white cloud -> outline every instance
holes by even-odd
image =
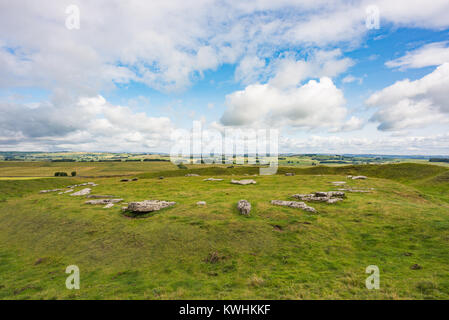
[[[117,82],[139,81],[159,90],[179,90],[187,87],[205,71],[217,68],[221,64],[242,62],[237,78],[248,81],[245,70],[245,57],[258,57],[251,66],[260,67],[262,59],[271,58],[277,53],[298,48],[324,48],[338,44],[345,44],[350,48],[358,44],[367,31],[364,26],[365,8],[369,3],[379,6],[382,21],[387,21],[399,26],[417,26],[427,28],[444,28],[449,26],[449,4],[446,0],[429,2],[415,1],[360,1],[253,1],[249,3],[227,2],[210,0],[186,1],[179,0],[165,1],[92,1],[58,2],[43,0],[41,1],[11,2],[0,4],[0,59],[2,66],[0,85],[9,87],[18,86],[38,86],[52,90],[55,86],[93,95],[105,87],[112,87]],[[69,30],[65,28],[65,7],[72,2],[80,6],[81,30]]]
[[[226,102],[227,108],[221,119],[221,124],[233,126],[249,125],[260,125],[291,126],[308,129],[339,127],[346,117],[347,111],[345,107],[345,100],[342,92],[335,86],[330,78],[324,77],[318,81],[312,80],[303,85],[298,87],[281,89],[270,84],[257,84],[248,86],[244,90],[235,92],[226,97]]]
[[[437,66],[449,61],[449,49],[448,42],[437,42],[428,44],[420,48],[406,53],[406,55],[397,59],[386,62],[385,65],[391,68],[399,68],[402,70],[410,68],[419,68],[431,66]]]
[[[290,54],[288,53],[273,62],[273,66],[275,75],[269,82],[273,86],[281,88],[296,86],[302,81],[308,78],[334,77],[344,72],[355,63],[349,58],[342,58],[342,53],[340,49],[333,49],[335,50],[328,51],[320,50],[311,52],[309,60],[296,60],[295,54]]]
[[[265,72],[265,60],[261,59],[254,55],[255,56],[247,56],[241,60],[235,71],[235,79],[240,82],[244,84],[250,84],[258,81],[261,74]]]
[[[371,95],[366,101],[367,105],[379,107],[379,109],[372,118],[372,120],[380,123],[379,130],[400,130],[410,128],[419,128],[438,123],[447,123],[449,120],[449,90],[449,63],[444,63],[429,74],[420,79],[413,81],[407,79],[399,81],[388,87]]]
[[[347,75],[349,76],[345,76],[342,80],[343,83],[349,83],[358,82],[360,84],[363,82],[363,78],[361,77],[355,77],[351,75]]]
[[[33,145],[38,149],[45,148],[49,150],[56,148],[60,149],[93,151],[97,150],[118,151],[148,151],[158,147],[164,148],[170,138],[170,131],[174,128],[169,118],[163,117],[149,117],[144,113],[134,113],[129,107],[112,105],[101,96],[88,98],[81,98],[76,103],[69,105],[57,105],[53,102],[45,102],[32,109],[24,105],[5,103],[0,103],[0,148],[5,149],[13,148],[18,149]]]

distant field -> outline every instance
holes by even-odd
[[[177,167],[170,162],[19,162],[5,161],[7,162],[0,162],[0,177],[31,176],[43,177],[48,176],[53,176],[56,171],[68,172],[69,176],[72,171],[76,171],[78,176],[97,176],[120,175],[130,175],[148,172],[177,169]]]
[[[415,164],[296,168],[279,168],[279,175],[250,177],[257,181],[256,185],[242,186],[229,184],[230,179],[246,178],[258,172],[256,167],[197,167],[184,171],[173,167],[159,171],[161,163],[151,163],[135,182],[120,182],[120,177],[100,178],[67,178],[0,180],[0,299],[323,299],[449,299],[449,281],[447,270],[449,262],[449,171],[444,167]],[[133,219],[122,216],[119,204],[110,209],[84,204],[85,199],[55,193],[39,194],[39,190],[65,187],[69,184],[91,181],[100,184],[94,188],[94,194],[111,194],[123,198],[126,202],[153,199],[177,201],[176,205],[142,219]],[[269,201],[273,199],[292,200],[290,194],[334,190],[330,182],[342,180],[353,188],[375,188],[372,193],[350,193],[344,201],[333,205],[313,203],[318,213],[308,213],[298,209],[272,206]],[[65,267],[76,264],[81,270],[81,289],[73,291],[65,289]],[[373,264],[379,266],[381,278],[380,290],[365,289],[366,267]],[[94,172],[138,172],[130,163],[106,163]],[[248,199],[253,207],[250,217],[240,216],[235,207],[239,199]],[[346,174],[367,174],[368,180],[348,180]],[[224,182],[204,182],[203,178],[220,175]],[[201,177],[184,177],[187,172],[200,173]],[[207,207],[197,207],[196,202],[202,200],[207,202]],[[215,252],[219,260],[212,262],[207,258]],[[291,178],[282,174],[292,171],[298,173]],[[420,268],[412,268],[417,263]]]

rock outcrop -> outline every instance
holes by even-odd
[[[232,179],[231,182],[232,184],[247,185],[252,184],[256,184],[256,181],[255,181],[251,179],[236,180]]]
[[[271,204],[281,206],[285,206],[293,208],[297,208],[310,212],[316,212],[316,209],[312,207],[309,206],[303,202],[291,201],[276,200],[272,200],[271,203]]]
[[[239,200],[237,204],[237,207],[240,213],[244,215],[249,215],[251,210],[251,204],[246,200]]]
[[[143,200],[145,201],[137,202],[130,202],[126,208],[127,211],[130,211],[136,213],[144,213],[156,211],[160,210],[164,208],[172,206],[176,204],[176,202],[172,202],[159,200]]]

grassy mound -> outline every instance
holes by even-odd
[[[383,178],[403,182],[411,182],[428,178],[441,174],[448,173],[449,169],[445,167],[425,164],[405,163],[399,164],[365,165],[356,165],[336,167],[337,166],[320,166],[303,168],[295,167],[279,167],[276,174],[284,174],[288,172],[293,172],[300,175],[365,175],[370,177]],[[211,166],[202,168],[190,168],[186,170],[176,170],[147,173],[139,175],[140,178],[156,178],[160,176],[171,177],[184,176],[189,173],[199,174],[203,176],[235,175],[254,174],[259,174],[259,167],[255,166]]]
[[[435,194],[446,187],[449,174],[438,167],[410,165],[363,166],[352,167],[316,167],[306,169],[280,168],[278,175],[252,177],[258,184],[245,186],[230,184],[230,178],[240,179],[259,172],[257,167],[184,169],[142,174],[145,178],[171,177],[167,179],[143,179],[123,184],[118,177],[89,179],[99,184],[94,189],[95,194],[115,194],[126,202],[153,199],[176,201],[177,205],[154,213],[145,219],[132,219],[122,216],[120,204],[110,209],[84,204],[85,199],[56,193],[38,194],[38,190],[62,187],[74,183],[75,179],[44,179],[0,182],[0,195],[10,188],[16,190],[0,206],[0,299],[297,299],[399,299],[403,298],[426,299],[449,299],[449,281],[447,275],[449,227],[449,194]],[[291,200],[291,194],[333,190],[332,181],[343,180],[346,174],[368,175],[368,180],[346,180],[349,187],[376,189],[371,193],[350,193],[345,200],[335,204],[313,203],[317,213],[270,205],[270,199]],[[376,264],[382,273],[380,290],[367,290],[365,286],[365,267]],[[80,267],[81,290],[67,290],[65,269],[69,264]],[[236,202],[246,198],[253,206],[249,217],[238,214]],[[223,181],[203,181],[207,176],[222,175]],[[183,177],[187,173],[199,173],[201,177]],[[294,177],[284,176],[283,172],[297,172]],[[207,206],[196,206],[197,201],[207,201]]]
[[[15,197],[21,197],[27,194],[31,193],[35,193],[41,190],[47,189],[51,189],[60,188],[73,184],[74,180],[70,179],[58,178],[45,178],[43,179],[17,180],[0,180],[0,202],[5,201],[10,198]]]

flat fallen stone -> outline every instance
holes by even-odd
[[[293,208],[297,208],[310,212],[316,212],[316,209],[312,207],[309,206],[303,202],[291,201],[276,200],[272,200],[271,203],[271,204],[281,206],[285,206]]]
[[[285,176],[293,176],[296,174],[294,173],[285,173]]]
[[[343,185],[347,183],[344,181],[335,181],[330,183],[333,183],[331,184],[338,186],[339,185]]]
[[[341,188],[337,190],[353,193],[371,193],[371,190],[375,190],[374,189],[366,190],[355,189],[349,188]]]
[[[102,208],[106,208],[107,209],[112,207],[115,205],[113,203],[109,203],[107,204]]]
[[[96,184],[93,182],[88,182],[86,183],[78,184],[69,186],[66,188],[72,189],[76,187],[85,186],[98,186],[98,184]]]
[[[291,196],[293,197],[303,201],[321,202],[334,203],[340,201],[342,201],[346,194],[342,191],[330,191],[328,192],[317,192],[310,194],[295,194]]]
[[[70,194],[70,196],[81,196],[90,194],[91,190],[90,188],[85,188],[81,190]]]
[[[188,177],[192,177],[201,176],[199,174],[195,174],[191,173],[192,174],[187,174],[184,176]]]
[[[112,195],[90,195],[92,194],[88,195],[87,194],[86,198],[99,199],[106,198],[111,199],[109,198],[114,198],[114,196]]]
[[[122,199],[97,199],[93,200],[89,200],[84,203],[87,204],[96,205],[105,204],[118,203],[124,200]]]
[[[206,202],[204,201],[198,201],[196,204],[200,206],[205,206],[206,204]]]
[[[232,179],[231,182],[232,184],[247,185],[252,184],[256,184],[256,181],[255,181],[251,179],[236,180]]]
[[[144,213],[148,212],[157,211],[164,208],[172,206],[176,204],[176,202],[163,201],[159,200],[143,200],[145,201],[137,202],[130,202],[127,207],[127,211],[130,211],[138,213]]]
[[[250,213],[251,208],[251,204],[246,200],[239,200],[237,204],[237,207],[240,213],[244,215],[249,215]]]
[[[205,179],[202,181],[223,181],[223,179],[209,178]]]
[[[331,204],[344,200],[341,198],[331,198],[326,201],[326,202],[330,204]]]
[[[368,178],[365,176],[354,176],[353,175],[352,180],[356,180],[360,179],[364,180]]]
[[[38,193],[46,193],[55,192],[64,191],[64,189],[52,189],[50,190],[42,190]]]

